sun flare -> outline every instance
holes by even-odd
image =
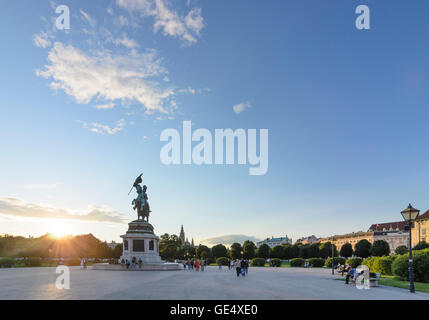
[[[69,235],[71,230],[68,227],[65,222],[61,221],[54,221],[51,226],[50,234],[55,238],[61,238],[66,236]]]

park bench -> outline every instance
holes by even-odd
[[[370,287],[378,287],[378,282],[381,276],[381,274],[379,273],[374,273],[370,272]]]

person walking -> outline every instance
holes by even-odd
[[[222,264],[219,260],[218,265],[220,272],[222,268]]]
[[[234,264],[236,271],[237,277],[239,277],[241,273],[241,263],[239,259],[236,259]]]
[[[249,264],[249,260],[245,260],[245,270],[246,276],[248,274]]]
[[[199,260],[196,260],[195,263],[195,268],[198,273],[199,270],[199,263],[200,265]]]
[[[246,274],[245,270],[246,264],[245,260],[243,258],[240,262],[241,269],[240,271],[242,276],[244,277]]]
[[[228,270],[232,270],[231,269],[232,260],[230,259],[228,259]]]
[[[205,259],[201,260],[201,265],[200,263],[201,269],[201,271],[204,272],[205,264],[205,260],[203,260]]]
[[[230,260],[230,270],[233,269],[234,269],[235,265],[235,261],[234,260]]]
[[[138,263],[140,270],[142,268],[143,262],[141,259],[142,258],[139,258]]]

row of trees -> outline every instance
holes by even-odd
[[[0,236],[0,257],[29,257],[52,258],[80,258],[84,257],[91,258],[111,258],[118,259],[122,254],[122,244],[118,244],[115,248],[111,248],[104,242],[98,239],[91,234],[74,236],[69,236],[57,239],[48,234],[36,238],[32,237],[26,238],[20,236],[16,237],[9,235]]]

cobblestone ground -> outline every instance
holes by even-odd
[[[332,276],[328,269],[276,268],[250,268],[248,276],[238,278],[233,271],[226,268],[220,270],[216,267],[208,267],[204,272],[186,271],[148,271],[140,272],[89,270],[82,270],[78,267],[72,267],[70,273],[70,290],[57,290],[55,283],[58,276],[55,268],[30,268],[0,269],[0,299],[152,299],[195,299],[199,300],[260,299],[398,299],[429,299],[429,294],[421,293],[412,294],[403,289],[382,286],[368,290],[359,290],[354,287],[335,280],[338,276]]]

